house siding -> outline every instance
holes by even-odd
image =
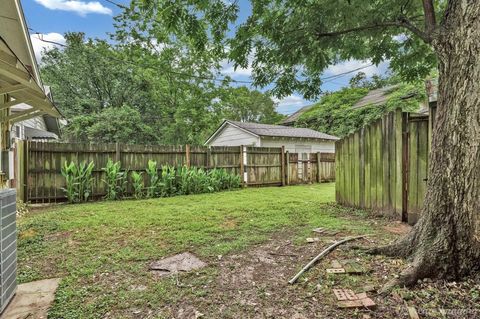
[[[14,127],[12,131],[12,137],[14,137],[20,139],[25,139],[25,127],[29,127],[42,130],[47,131],[47,128],[45,123],[43,117],[39,116],[39,117],[32,118],[24,121],[19,122],[14,124]],[[17,130],[16,126],[20,128]],[[16,133],[18,132],[19,134]]]
[[[285,146],[285,150],[291,152],[297,152],[304,153],[302,152],[313,153],[321,152],[328,153],[335,153],[335,141],[325,141],[310,139],[294,138],[296,139],[288,139],[276,138],[274,139],[266,137],[261,137],[261,146],[266,147],[280,147]],[[308,152],[309,148],[312,151]]]
[[[236,146],[245,145],[260,146],[260,142],[259,138],[229,124],[228,124],[217,134],[218,135],[207,144],[213,146]]]

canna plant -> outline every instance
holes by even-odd
[[[146,194],[148,198],[151,198],[156,197],[159,193],[159,186],[160,180],[157,168],[157,162],[152,160],[149,160],[147,165],[146,172],[148,176],[149,182],[149,186],[145,189],[147,189],[147,193]]]
[[[61,168],[61,173],[62,175],[65,179],[66,183],[66,187],[62,188],[65,192],[69,203],[73,203],[77,201],[78,195],[78,184],[76,180],[75,179],[75,172],[76,168],[74,167],[76,166],[73,162],[67,163],[69,162],[64,162],[63,166]]]
[[[91,162],[87,165],[86,162],[83,162],[78,165],[77,175],[79,200],[87,202],[90,196],[92,191],[93,181],[92,173],[94,168],[94,164],[95,163]]]
[[[144,194],[144,187],[143,172],[140,172],[132,171],[131,178],[132,178],[133,194],[133,195],[135,199],[139,199],[143,198]]]
[[[89,163],[83,162],[78,165],[73,162],[69,163],[65,162],[61,169],[61,173],[64,177],[66,181],[66,187],[62,188],[66,193],[68,202],[73,203],[78,202],[87,201],[91,194],[92,189],[93,181],[92,173],[94,168],[94,163],[92,162]]]
[[[175,167],[167,165],[162,165],[161,168],[161,173],[159,185],[160,196],[163,197],[167,197],[174,196],[176,193],[176,172]]]
[[[127,184],[128,170],[122,171],[120,162],[113,162],[110,158],[107,163],[105,168],[101,169],[105,172],[106,176],[102,181],[106,184],[107,188],[107,192],[105,196],[106,200],[114,200],[122,198],[126,192]]]

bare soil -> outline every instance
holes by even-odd
[[[352,245],[373,245],[390,237],[379,239],[367,239],[341,246],[306,273],[293,285],[288,284],[288,280],[296,274],[305,264],[336,239],[344,238],[347,234],[321,237],[319,242],[294,244],[292,231],[279,232],[270,241],[238,254],[222,256],[208,262],[216,271],[216,275],[203,286],[189,285],[189,281],[198,274],[186,274],[177,278],[179,288],[202,291],[194,298],[187,294],[177,302],[162,308],[162,314],[176,318],[362,318],[409,318],[406,305],[414,306],[422,318],[480,318],[480,278],[471,278],[461,283],[452,283],[427,281],[422,282],[413,289],[398,289],[390,296],[383,298],[370,289],[380,287],[405,266],[407,261],[367,255],[357,250],[351,249]],[[369,290],[368,295],[377,305],[376,309],[339,309],[332,288],[342,288],[351,289],[357,293]],[[327,274],[325,270],[335,260],[354,259],[369,271],[365,274],[358,275],[340,274]],[[410,227],[396,222],[390,222],[381,226],[392,233],[397,234],[405,232]]]

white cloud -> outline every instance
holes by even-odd
[[[81,16],[86,16],[87,14],[94,13],[101,14],[112,15],[112,11],[110,8],[103,6],[100,2],[96,1],[87,2],[83,1],[71,0],[34,0],[39,4],[51,10],[58,10],[75,12]]]
[[[307,101],[300,96],[292,94],[282,99],[278,99],[274,97],[272,99],[277,105],[277,110],[279,113],[286,114],[291,114],[293,113],[302,107],[308,104],[308,101]]]
[[[347,74],[351,77],[359,72],[364,72],[368,78],[375,74],[383,74],[388,67],[389,62],[381,62],[378,66],[372,65],[371,66],[372,62],[368,60],[364,61],[356,60],[347,60],[331,66],[323,73],[327,76],[331,76],[338,75],[348,72],[352,71],[353,72]],[[357,71],[353,71],[353,70],[360,69]]]
[[[293,94],[281,99],[273,98],[273,101],[278,104],[279,107],[286,106],[300,106],[304,104],[305,102],[305,100],[301,97],[297,95],[293,95]]]
[[[41,34],[31,34],[30,37],[37,61],[40,63],[43,53],[52,49],[60,46],[52,42],[63,44],[67,43],[63,35],[59,33],[53,33]],[[51,42],[45,42],[49,40]]]
[[[252,74],[253,69],[252,68],[250,64],[248,68],[234,68],[233,63],[229,63],[228,61],[224,60],[221,64],[222,68],[221,72],[222,74],[227,75],[233,78],[240,77],[250,77]]]

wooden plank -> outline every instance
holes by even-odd
[[[377,164],[377,176],[376,174],[377,180],[376,190],[377,196],[377,204],[376,206],[378,210],[383,210],[383,157],[382,146],[383,142],[382,129],[382,122],[380,119],[376,124],[376,136],[377,142],[376,140]]]
[[[389,147],[389,137],[388,133],[389,129],[388,124],[388,116],[383,116],[381,120],[381,130],[382,142],[381,146],[382,158],[382,203],[381,207],[383,212],[388,211],[389,207],[389,197],[388,199],[389,191],[389,162],[390,160],[388,151]]]
[[[417,214],[421,212],[423,205],[426,191],[427,183],[428,159],[428,121],[418,122],[418,141],[417,170],[417,192],[418,190],[417,199],[417,203],[416,208]],[[419,215],[417,215],[418,219]]]
[[[402,111],[399,107],[395,112],[394,122],[395,136],[395,204],[394,202],[395,213],[399,220],[403,219],[402,218],[403,204],[403,200],[402,196],[403,192],[402,190],[403,186],[403,176],[402,172],[403,160],[402,153],[403,155],[403,143],[402,141],[403,137],[402,133],[403,129],[403,122]]]
[[[290,155],[289,151],[286,151],[285,155],[286,161],[286,184],[289,185],[290,185],[290,161],[289,159]]]
[[[242,183],[242,187],[245,187],[246,185],[247,180],[245,178],[245,169],[244,164],[245,166],[246,158],[245,148],[242,144],[240,147],[240,174]]]
[[[358,183],[359,187],[359,201],[358,206],[362,208],[365,207],[365,149],[364,145],[365,141],[365,133],[363,127],[359,132],[359,146],[358,150],[359,162],[359,179]]]
[[[371,184],[370,186],[371,180],[371,158],[370,135],[370,130],[368,126],[364,128],[364,165],[365,169],[364,178],[364,186],[365,190],[364,197],[365,195],[364,202],[364,208],[371,209]]]
[[[281,174],[282,186],[284,186],[286,185],[285,174],[285,148],[286,147],[282,146],[281,151]]]
[[[11,65],[11,66],[15,67],[17,63],[17,58],[13,55],[9,53],[4,51],[5,50],[0,50],[0,60],[4,61],[6,63]]]
[[[20,91],[26,89],[22,84],[13,84],[15,85],[11,85],[4,87],[0,87],[0,95],[7,94],[14,92]]]
[[[15,99],[17,100],[12,100],[5,103],[2,103],[0,106],[0,110],[2,110],[7,109],[19,104],[23,103],[27,103],[29,101],[26,99]]]
[[[409,122],[409,166],[408,170],[409,174],[408,183],[408,222],[413,224],[417,217],[417,211],[418,185],[418,122]]]
[[[118,143],[115,143],[115,161],[117,162],[121,162],[121,147],[120,143],[116,142]]]

